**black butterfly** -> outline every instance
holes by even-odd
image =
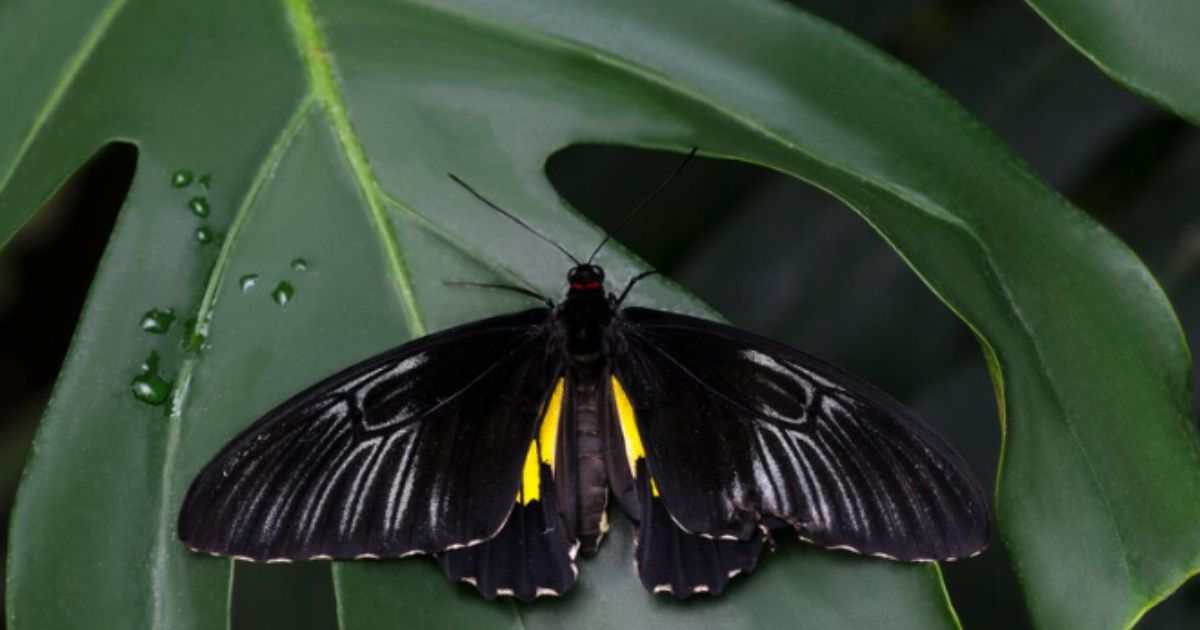
[[[720,323],[646,308],[623,307],[625,296],[643,274],[630,281],[620,296],[605,292],[602,268],[574,260],[564,302],[478,321],[415,340],[328,377],[276,407],[231,442],[202,470],[189,489],[178,523],[179,537],[190,549],[252,561],[371,558],[434,554],[450,579],[470,582],[486,597],[558,595],[574,586],[577,551],[595,552],[607,528],[606,508],[610,493],[637,527],[636,566],[646,589],[681,596],[721,592],[731,577],[754,569],[773,530],[789,529],[813,544],[903,561],[951,560],[977,554],[986,546],[990,528],[985,496],[957,453],[909,411],[869,384],[805,353]]]

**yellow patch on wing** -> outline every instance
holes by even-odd
[[[526,504],[540,498],[540,464],[538,458],[536,441],[531,443],[524,463],[521,487],[517,490],[517,503]]]
[[[554,470],[558,432],[561,414],[564,388],[564,378],[559,378],[548,402],[539,430],[538,438],[541,460]]]
[[[530,445],[524,462],[521,485],[517,493],[517,503],[526,504],[540,498],[540,463],[548,464],[553,472],[555,465],[557,435],[561,416],[564,380],[559,378],[544,411],[536,438]]]
[[[645,458],[645,450],[637,426],[634,411],[626,393],[615,376],[611,376],[611,380],[614,399],[628,464],[632,475],[636,478],[637,460]],[[655,480],[651,478],[650,483],[653,496],[659,496]]]

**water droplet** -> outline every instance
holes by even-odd
[[[175,312],[171,309],[161,309],[155,308],[146,312],[141,319],[141,327],[143,331],[156,334],[163,334],[167,332],[171,324],[175,318]]]
[[[155,374],[142,374],[137,376],[132,380],[130,388],[135,398],[142,402],[156,406],[163,404],[169,396],[171,389],[171,384]]]
[[[250,273],[240,277],[239,282],[240,287],[243,292],[246,292],[256,286],[258,281],[258,274]]]
[[[159,359],[157,353],[152,351],[140,367],[140,374],[133,378],[130,385],[130,391],[136,399],[147,404],[156,406],[164,403],[169,397],[173,385],[158,375]]]
[[[205,173],[199,178],[199,182],[204,189],[209,189],[211,186],[212,177],[210,173]]]
[[[206,244],[212,242],[213,238],[213,233],[208,227],[202,226],[195,231],[196,238],[199,243]]]
[[[171,185],[176,188],[182,188],[188,186],[193,180],[193,173],[187,169],[179,169],[172,174]]]
[[[289,283],[285,281],[280,281],[272,292],[272,298],[279,306],[284,307],[290,302],[294,294],[294,287]]]
[[[211,208],[206,198],[201,196],[196,196],[189,200],[188,207],[194,214],[200,217],[206,217],[210,214]]]
[[[291,268],[295,271],[302,272],[308,270],[308,263],[305,258],[299,257],[293,259],[291,263]]]

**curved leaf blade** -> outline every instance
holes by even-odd
[[[1095,0],[1088,2],[1075,2],[1068,0],[1027,0],[1031,7],[1080,52],[1114,80],[1196,124],[1200,124],[1200,82],[1195,78],[1200,72],[1200,39],[1195,35],[1200,29],[1200,4],[1186,0],[1163,0],[1152,3],[1124,2],[1120,0]]]
[[[174,308],[180,320],[198,312],[215,253],[196,241],[197,220],[187,209],[188,193],[170,188],[171,172],[182,165],[215,169],[216,184],[206,194],[215,220],[226,225],[304,89],[288,46],[281,11],[269,4],[243,9],[254,29],[217,24],[202,6],[189,9],[116,2],[108,11],[62,68],[63,88],[47,95],[37,119],[25,121],[25,138],[0,192],[0,240],[6,241],[77,164],[106,142],[120,137],[135,140],[140,150],[134,181],[97,274],[79,327],[35,442],[14,510],[10,541],[7,613],[11,627],[89,627],[99,621],[130,627],[210,628],[225,623],[230,573],[227,563],[198,566],[180,552],[173,536],[173,515],[160,507],[172,498],[162,481],[170,476],[169,462],[179,453],[175,421],[162,407],[148,407],[129,395],[130,382],[152,350],[158,352],[168,379],[179,371],[178,324],[166,338],[139,332],[141,315],[151,308]],[[243,73],[215,73],[204,61],[225,53],[243,59]],[[197,84],[218,94],[257,94],[253,104],[226,98],[196,99]],[[29,30],[4,40],[0,47],[18,47],[43,35]],[[127,71],[134,63],[155,80]]]

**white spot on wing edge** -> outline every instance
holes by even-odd
[[[845,551],[860,555],[879,558],[895,562],[916,563],[925,563],[948,562],[961,559],[957,557],[950,557],[942,559],[921,557],[909,558],[902,558],[883,552],[876,551],[868,552],[847,544],[841,544],[829,545],[820,543],[802,535],[797,534],[797,537],[800,541],[818,546],[825,549],[836,551]],[[974,554],[978,555],[979,551]]]
[[[553,597],[562,596],[561,592],[555,589],[546,587],[537,587],[534,594],[534,598],[547,597]],[[497,588],[494,595],[500,597],[516,597],[515,591],[510,588]],[[463,577],[458,581],[470,584],[478,588],[476,577]]]
[[[439,552],[451,551],[475,546],[491,540],[495,536],[488,538],[479,538],[460,543],[452,543],[438,551]]]

